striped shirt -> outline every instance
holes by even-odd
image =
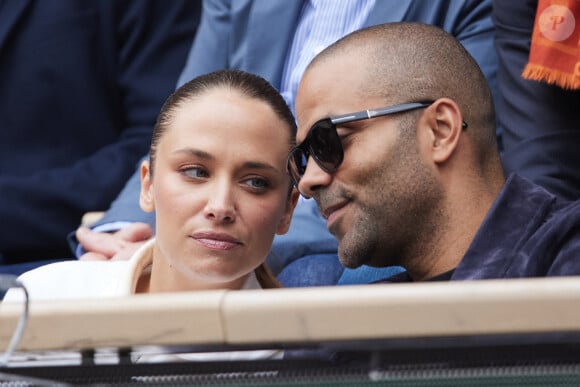
[[[363,27],[376,0],[306,0],[302,9],[292,44],[287,57],[282,77],[281,93],[294,113],[294,101],[299,82],[307,66],[318,53],[342,37],[354,31]]]

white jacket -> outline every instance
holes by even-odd
[[[30,301],[47,300],[65,300],[129,296],[135,293],[135,288],[140,275],[152,266],[154,240],[151,240],[139,249],[128,261],[68,261],[45,265],[22,274],[19,279],[27,289]],[[195,361],[281,358],[283,351],[277,350],[232,351],[209,353],[169,353],[162,347],[154,346],[133,347],[132,360],[138,362],[178,361],[182,360]],[[59,357],[62,353],[46,353],[25,356],[26,361],[35,361],[48,364],[54,356]],[[24,302],[24,293],[19,289],[10,289],[5,296],[3,302]],[[261,289],[260,285],[253,271],[248,277],[242,289]],[[75,356],[73,362],[80,362],[80,356]]]
[[[127,296],[135,293],[136,284],[139,278],[144,271],[152,266],[154,238],[140,248],[129,260],[121,261],[66,261],[45,265],[22,274],[19,278],[26,288],[32,301],[43,300],[54,300],[83,299]],[[4,302],[23,301],[23,292],[18,289],[10,289],[4,298]],[[261,288],[253,271],[248,277],[242,289],[257,289]]]

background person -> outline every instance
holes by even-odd
[[[164,99],[172,91],[192,41],[200,15],[200,5],[197,1],[178,0],[169,2],[157,0],[138,1],[126,0],[2,0],[0,7],[0,173],[0,271],[10,271],[10,265],[43,260],[49,257],[60,258],[71,257],[66,235],[77,226],[86,211],[105,210],[120,191],[144,153],[148,150],[152,127]]]

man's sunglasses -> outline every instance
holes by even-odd
[[[306,169],[308,160],[311,155],[321,169],[327,173],[332,173],[336,171],[342,163],[344,155],[342,143],[336,129],[336,125],[357,121],[399,113],[410,111],[430,106],[435,101],[423,101],[400,104],[373,110],[366,110],[344,115],[335,116],[319,120],[311,127],[304,141],[291,150],[287,162],[287,168],[296,187],[304,174]],[[467,126],[467,124],[463,121],[462,126],[464,130]]]

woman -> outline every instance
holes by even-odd
[[[278,283],[264,265],[275,234],[286,233],[299,194],[294,190],[286,170],[286,157],[293,144],[296,130],[294,119],[284,100],[272,86],[260,77],[240,71],[224,70],[201,76],[182,86],[171,95],[162,108],[153,132],[149,161],[144,161],[141,168],[142,188],[139,203],[145,211],[156,211],[156,237],[137,251],[129,261],[74,261],[47,265],[23,274],[20,279],[28,289],[31,300],[48,299],[71,299],[124,296],[132,294],[218,289],[249,289],[277,287]],[[16,288],[7,294],[5,300],[17,300],[21,293]]]
[[[128,261],[103,262],[77,261],[47,265],[23,274],[20,279],[28,289],[31,299],[62,299],[128,295],[135,293],[148,293],[214,289],[268,288],[279,285],[263,264],[275,235],[286,233],[298,195],[293,189],[285,167],[287,154],[293,143],[296,129],[293,116],[282,98],[272,86],[260,77],[237,70],[224,70],[198,77],[176,90],[167,100],[162,108],[153,132],[149,161],[144,161],[141,168],[142,188],[139,205],[146,211],[156,211],[156,238],[145,245]]]
[[[275,234],[284,234],[288,229],[292,213],[298,196],[291,188],[284,163],[295,134],[294,119],[283,99],[264,79],[238,71],[222,71],[197,78],[177,90],[163,107],[153,134],[149,161],[144,161],[141,170],[142,188],[140,198],[141,207],[147,212],[156,211],[156,241],[147,247],[152,256],[150,274],[143,273],[136,281],[136,292],[156,292],[221,288],[238,289],[256,286],[254,275],[262,287],[274,287],[279,285],[263,265]]]

